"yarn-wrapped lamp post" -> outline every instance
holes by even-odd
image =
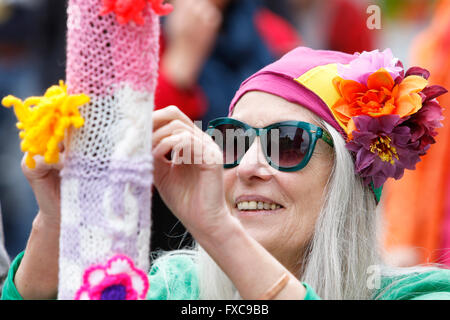
[[[154,95],[157,79],[159,44],[159,14],[168,13],[169,9],[159,1],[68,0],[67,60],[66,79],[69,94],[83,93],[89,96],[90,102],[79,109],[84,121],[83,127],[71,131],[66,140],[64,167],[61,173],[61,221],[58,299],[145,299],[149,286],[148,280],[151,216],[152,159],[151,154],[151,116],[154,105]]]

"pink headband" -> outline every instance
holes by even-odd
[[[310,110],[331,125],[346,138],[346,135],[327,106],[318,95],[301,84],[293,80],[308,71],[318,66],[325,65],[332,63],[339,63],[346,64],[355,58],[355,56],[335,51],[315,50],[304,47],[298,47],[287,54],[277,61],[267,66],[250,77],[242,83],[231,103],[229,109],[230,116],[236,104],[243,95],[250,91],[261,91],[276,95],[290,102],[299,104]]]

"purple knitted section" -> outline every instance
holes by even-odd
[[[61,176],[67,178],[81,178],[90,180],[97,179],[108,179],[112,182],[117,183],[131,182],[137,185],[151,187],[152,165],[152,161],[151,157],[137,161],[111,160],[100,161],[82,157],[83,156],[73,156],[65,159],[65,164],[63,169],[61,172]]]
[[[125,227],[119,224],[115,225],[109,219],[111,216],[119,221],[125,221],[129,213],[125,207],[124,203],[125,183],[112,183],[108,178],[103,179],[87,180],[82,180],[78,189],[77,199],[80,206],[81,220],[78,226],[68,225],[65,231],[70,232],[72,238],[79,238],[77,227],[86,227],[82,224],[88,222],[90,226],[104,229],[106,233],[121,241],[126,238],[123,231]],[[138,186],[128,183],[127,186],[132,189],[131,193],[137,201],[138,209],[137,222],[140,224],[134,227],[145,228],[150,226],[150,193],[149,188]],[[95,200],[100,200],[105,198],[105,191],[112,196],[107,198],[109,202],[108,214],[105,214],[105,206],[93,205]],[[136,235],[134,234],[128,237],[132,242]]]
[[[79,246],[80,243],[80,239],[79,228],[83,226],[75,225],[67,225],[64,230],[64,232],[68,233],[71,235],[69,239],[71,240],[67,242],[60,243],[60,255],[62,255],[69,258],[71,261],[75,262],[80,260],[80,255],[79,251],[71,250],[75,246]]]
[[[111,160],[107,169],[101,171],[92,169],[96,168],[92,162],[89,168],[80,164],[86,163],[86,159],[74,158],[66,159],[64,168],[61,173],[63,183],[62,190],[65,200],[62,204],[62,212],[71,214],[62,215],[61,230],[65,231],[61,235],[60,260],[65,269],[60,271],[60,277],[80,283],[82,271],[94,264],[103,263],[116,254],[124,254],[131,258],[141,270],[148,270],[149,264],[149,251],[151,220],[151,202],[152,168],[149,159],[133,163]],[[65,292],[60,292],[59,299],[73,299],[76,288],[70,290],[66,288]]]

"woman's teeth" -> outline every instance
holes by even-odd
[[[242,201],[244,202],[239,202],[236,207],[240,210],[273,210],[281,208],[281,206],[277,204],[273,203],[260,202],[254,201]]]

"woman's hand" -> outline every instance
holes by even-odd
[[[36,166],[34,169],[30,169],[25,163],[26,154],[22,160],[21,164],[23,173],[30,185],[35,196],[39,209],[39,213],[46,222],[50,222],[56,225],[59,225],[60,219],[60,177],[59,173],[62,168],[62,161],[54,165],[50,165],[44,162],[43,156],[35,156]]]
[[[49,299],[56,298],[58,283],[59,230],[60,226],[60,178],[59,173],[62,161],[56,165],[49,165],[45,163],[42,157],[35,156],[36,163],[36,167],[33,169],[28,168],[25,163],[26,154],[22,161],[22,170],[32,189],[39,207],[39,211],[33,222],[33,225],[24,256],[15,276],[14,281],[18,291],[24,299]]]
[[[226,204],[223,182],[223,159],[222,152],[210,136],[197,127],[191,120],[176,107],[172,106],[158,110],[153,113],[153,135],[152,139],[154,162],[154,183],[165,203],[191,233],[195,236],[210,235],[219,230],[224,221],[231,217]],[[172,160],[166,159],[169,152],[172,156]]]

